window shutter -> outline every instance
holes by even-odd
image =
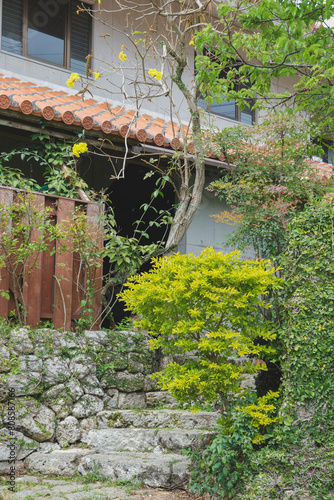
[[[86,58],[90,51],[91,16],[84,12],[76,13],[78,9],[76,2],[72,2],[71,9],[71,58],[70,71],[85,75],[86,69]]]
[[[2,32],[1,49],[18,55],[22,55],[22,30],[23,8],[23,0],[3,0]]]

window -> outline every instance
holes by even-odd
[[[76,13],[78,9],[76,0],[3,0],[1,49],[19,55],[48,62],[82,74],[86,71],[86,57],[90,51],[91,25],[91,16],[85,12]]]
[[[334,165],[334,145],[333,141],[327,140],[326,139],[326,144],[322,144],[322,147],[324,152],[322,158],[323,161],[332,165]]]
[[[224,101],[224,98],[219,102],[215,98],[213,104],[208,104],[202,96],[198,101],[198,105],[210,113],[220,116],[226,117],[237,121],[245,124],[252,125],[255,121],[255,112],[253,108],[255,103],[255,99],[246,99],[250,106],[250,108],[246,107],[242,110],[240,109],[235,100]],[[239,90],[242,88],[250,88],[250,85],[245,83],[241,84],[235,83],[234,88],[235,90]],[[228,68],[221,71],[219,77],[226,79],[229,68]]]

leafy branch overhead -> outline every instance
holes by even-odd
[[[256,107],[261,108],[276,107],[282,105],[306,112],[315,117],[324,134],[328,136],[334,129],[333,113],[334,109],[333,90],[334,67],[333,62],[333,33],[331,22],[334,12],[333,3],[325,0],[264,0],[260,1],[246,0],[232,2],[228,0],[219,4],[217,8],[220,25],[210,23],[195,35],[195,42],[198,53],[197,62],[197,77],[202,93],[210,100],[212,95],[219,99],[229,100],[236,99],[241,107],[249,106],[249,98],[256,98]],[[204,49],[208,50],[207,55],[201,55]]]

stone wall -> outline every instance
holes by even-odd
[[[0,339],[0,439],[8,434],[9,396],[15,394],[13,402],[15,409],[15,436],[19,439],[23,437],[26,444],[36,442],[41,444],[40,449],[77,442],[89,427],[92,419],[106,411],[130,408],[143,409],[154,406],[160,402],[170,406],[175,402],[167,393],[157,391],[156,383],[149,375],[162,368],[162,361],[157,351],[150,351],[147,344],[148,337],[142,333],[129,331],[115,332],[87,331],[82,334],[66,333],[45,329],[32,331],[22,328],[11,332]],[[0,445],[0,461],[5,459],[1,454]]]

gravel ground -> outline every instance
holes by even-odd
[[[122,486],[109,482],[95,482],[84,484],[74,479],[48,479],[44,477],[29,476],[26,475],[16,478],[16,490],[14,494],[8,490],[8,478],[2,477],[0,483],[0,500],[37,500],[41,499],[56,500],[196,500],[201,498],[185,491],[156,489],[136,485]]]

